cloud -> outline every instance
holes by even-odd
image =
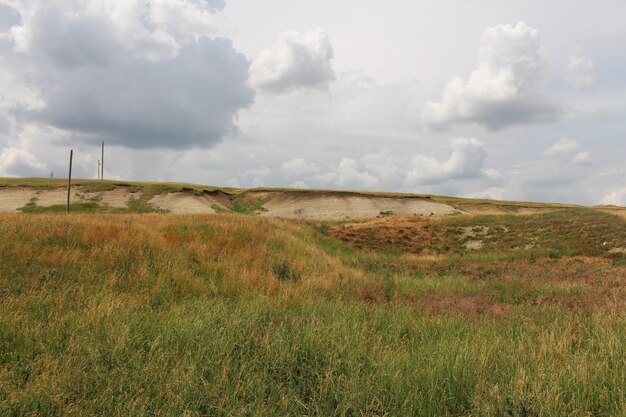
[[[585,151],[581,151],[577,141],[566,138],[561,138],[552,146],[543,152],[543,156],[551,158],[558,158],[567,160],[576,165],[587,165],[592,163],[592,161],[590,153]]]
[[[319,174],[312,177],[312,180],[317,183],[334,185],[345,188],[368,188],[375,187],[379,184],[379,180],[373,175],[366,171],[359,171],[359,163],[354,159],[343,157],[337,167],[324,174]]]
[[[253,187],[258,187],[267,184],[267,178],[271,173],[271,169],[267,167],[263,166],[264,167],[253,168],[245,171],[242,176],[245,180],[245,184],[249,184]]]
[[[442,100],[438,102],[429,101],[424,106],[422,116],[428,126],[434,128],[446,128],[459,123],[478,123],[493,131],[514,125],[533,123],[543,123],[555,121],[563,113],[560,105],[535,91],[542,77],[544,69],[544,61],[540,52],[540,41],[539,32],[521,21],[515,25],[499,25],[486,29],[482,37],[477,68],[470,75],[467,81],[458,77],[452,78],[444,88]]]
[[[286,162],[281,165],[281,171],[286,174],[291,175],[304,175],[312,173],[319,171],[319,167],[312,163],[308,162],[302,158],[295,158]]]
[[[156,148],[180,149],[211,146],[236,129],[234,122],[238,111],[251,105],[254,100],[254,92],[247,84],[249,63],[246,57],[235,50],[228,39],[203,36],[184,36],[153,16],[160,7],[201,10],[210,14],[224,6],[223,2],[191,0],[150,1],[128,0],[82,2],[53,0],[44,2],[17,2],[23,23],[10,29],[15,51],[8,51],[7,60],[14,63],[12,73],[29,73],[28,88],[35,90],[42,104],[35,109],[21,109],[17,114],[23,121],[47,124],[66,131],[72,140],[95,141],[104,140],[111,144],[139,149]]]
[[[413,159],[412,168],[408,173],[405,179],[406,186],[413,186],[423,184],[435,184],[450,180],[472,179],[486,177],[492,177],[497,176],[496,172],[485,168],[486,153],[483,144],[479,141],[473,138],[456,138],[451,140],[451,146],[452,152],[450,158],[444,162],[439,162],[434,158],[422,155],[418,155]]]
[[[292,183],[292,188],[305,189],[309,189],[310,187],[308,184],[303,181],[294,181],[296,182]]]
[[[590,153],[585,151],[581,151],[583,152],[577,152],[574,156],[572,160],[574,164],[579,165],[587,165],[592,163],[592,161]]]
[[[564,79],[577,88],[584,89],[593,86],[594,82],[594,78],[593,74],[594,68],[593,62],[588,58],[576,55],[571,55],[569,58],[564,76]]]
[[[222,0],[149,0],[149,14],[148,16],[149,22],[164,31],[172,34],[178,38],[187,38],[205,35],[215,35],[219,30],[215,21],[214,14],[224,9],[226,3]]]
[[[379,179],[380,182],[385,184],[400,183],[404,173],[400,167],[397,160],[389,150],[383,149],[377,152],[373,152],[366,154],[360,158],[360,161],[366,170]]]
[[[473,193],[467,196],[471,198],[488,199],[499,200],[503,200],[506,193],[506,189],[501,187],[491,187],[489,188],[477,193]]]
[[[626,206],[626,188],[623,188],[610,193],[609,193],[602,198],[602,204],[611,205],[622,206]]]
[[[20,20],[20,16],[18,12],[13,7],[4,4],[0,4],[0,31],[4,32],[8,30],[13,26],[19,24]]]
[[[278,94],[300,89],[327,89],[329,85],[335,78],[331,62],[333,55],[333,49],[328,36],[324,31],[319,29],[305,32],[289,31],[283,32],[271,48],[261,51],[250,67],[250,85],[270,93]]]
[[[47,167],[36,159],[36,157],[29,152],[25,150],[17,148],[4,148],[0,154],[0,173],[3,175],[29,177],[44,177],[48,175]]]

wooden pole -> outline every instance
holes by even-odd
[[[69,171],[68,177],[68,181],[67,198],[66,213],[69,213],[70,207],[70,200],[71,180],[72,168],[73,150],[70,150]]]
[[[102,141],[101,156],[101,172],[100,179],[103,180],[104,178],[104,141]]]

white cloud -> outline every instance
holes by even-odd
[[[593,74],[594,68],[593,62],[588,58],[576,55],[571,55],[567,64],[566,70],[564,75],[564,79],[574,86],[581,89],[587,88],[593,86],[594,82],[594,78]]]
[[[384,149],[377,152],[368,153],[360,158],[360,161],[368,172],[372,173],[377,178],[384,184],[391,184],[401,181],[403,173],[396,159],[389,150]]]
[[[574,153],[579,149],[579,145],[576,141],[566,138],[561,138],[552,146],[544,151],[543,155],[548,157],[553,156],[568,156]]]
[[[268,167],[262,166],[264,167],[253,168],[245,171],[245,175],[255,177],[266,177],[271,174],[271,169]]]
[[[173,34],[176,38],[186,38],[207,35],[214,35],[219,31],[214,14],[225,7],[225,2],[222,0],[213,1],[197,0],[149,0],[149,21],[165,32]]]
[[[292,31],[283,32],[271,48],[261,51],[250,67],[250,84],[255,87],[273,93],[283,93],[298,89],[309,88],[326,90],[335,77],[331,62],[333,55],[333,49],[327,34],[321,29],[304,32]]]
[[[413,159],[412,168],[408,173],[405,180],[405,184],[409,186],[414,186],[420,184],[431,184],[443,182],[449,180],[470,179],[491,176],[496,176],[497,172],[493,170],[486,170],[485,165],[486,153],[481,142],[473,138],[456,138],[451,140],[451,146],[452,152],[450,158],[444,162],[439,162],[434,158],[422,155],[418,155]]]
[[[300,176],[312,173],[319,171],[319,167],[312,163],[308,162],[302,158],[295,158],[286,162],[281,165],[281,171],[289,175],[300,175]]]
[[[35,156],[26,150],[15,148],[4,148],[0,154],[0,175],[31,177],[44,177],[48,175],[47,169],[46,165],[38,161]]]
[[[467,81],[456,76],[446,84],[441,102],[427,102],[424,107],[422,116],[427,125],[434,128],[445,128],[458,123],[472,122],[484,125],[493,131],[513,125],[520,124],[550,122],[556,120],[561,114],[560,106],[546,97],[539,94],[535,90],[543,75],[544,61],[540,52],[540,42],[539,31],[520,21],[516,26],[506,25],[498,25],[487,29],[482,37],[477,68],[470,75]]]
[[[621,189],[617,190],[606,195],[602,199],[602,204],[611,205],[622,206],[626,206],[626,187]]]
[[[592,163],[592,161],[591,156],[589,152],[584,151],[582,152],[578,152],[574,155],[573,160],[572,160],[574,164],[581,165],[587,165]]]
[[[477,193],[473,193],[467,196],[471,198],[488,199],[499,200],[503,200],[506,193],[506,189],[499,187],[491,187],[489,188]]]
[[[379,183],[378,179],[373,175],[366,171],[359,171],[359,163],[354,159],[343,157],[337,167],[324,174],[319,174],[312,177],[313,182],[329,185],[333,185],[345,188],[353,187],[356,188],[367,188],[376,187]]]
[[[592,161],[590,153],[586,151],[581,151],[578,142],[574,140],[566,138],[561,138],[552,146],[543,152],[543,156],[550,158],[558,158],[567,160],[576,165],[586,165],[591,164]]]

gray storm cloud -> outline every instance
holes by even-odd
[[[174,31],[168,32],[168,21],[159,27],[159,14],[166,5],[170,9],[178,7],[183,12],[204,7],[207,14],[224,7],[221,1],[156,0],[148,3],[119,0],[111,2],[40,2],[36,7],[19,4],[17,10],[22,13],[23,23],[10,29],[15,48],[6,52],[14,64],[13,71],[29,72],[28,81],[37,92],[44,105],[18,114],[27,121],[46,123],[88,141],[104,139],[110,143],[132,148],[172,148],[209,147],[237,128],[234,123],[238,110],[250,106],[254,100],[254,92],[247,84],[249,63],[246,57],[234,49],[230,40],[205,36],[185,37]],[[191,16],[197,28],[197,16]]]

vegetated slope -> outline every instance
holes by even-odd
[[[626,222],[614,215],[589,209],[578,208],[525,216],[505,215],[463,216],[450,218],[428,219],[415,216],[394,216],[382,217],[361,222],[336,224],[329,227],[332,235],[358,248],[381,249],[391,250],[396,249],[406,252],[426,254],[461,254],[470,251],[492,252],[529,251],[546,255],[570,256],[577,255],[595,256],[610,253],[626,251]]]
[[[577,241],[565,232],[567,245],[547,251],[537,247],[519,251],[507,243],[488,250],[466,250],[462,242],[435,256],[378,244],[363,251],[334,238],[334,224],[228,214],[163,216],[154,214],[40,215],[1,214],[0,227],[0,415],[299,415],[520,416],[625,415],[626,349],[626,263],[623,253],[602,251],[583,243],[578,253],[568,250]],[[616,230],[611,239],[621,239],[624,221],[602,213],[567,211],[537,219],[545,230],[583,221],[590,226],[584,237]],[[518,216],[468,217],[446,218],[450,240],[459,228],[507,226],[512,233],[521,233],[526,226],[514,224]],[[549,231],[543,245],[558,242]],[[418,222],[438,224],[440,220],[429,218]]]

